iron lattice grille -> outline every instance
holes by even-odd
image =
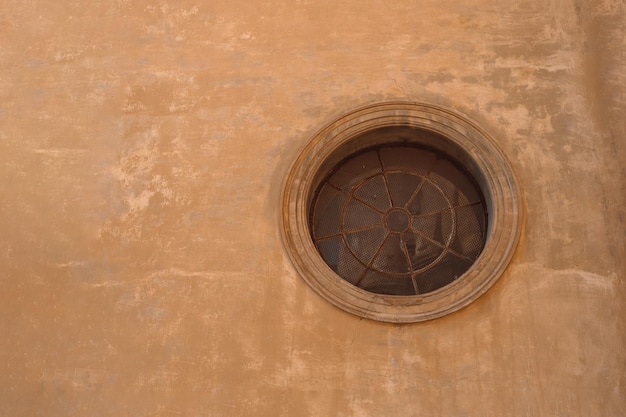
[[[479,189],[468,175],[443,154],[426,149],[403,146],[384,146],[352,156],[340,163],[318,189],[311,210],[311,232],[314,243],[325,262],[344,280],[369,292],[394,295],[412,295],[428,293],[449,284],[463,274],[474,262],[484,247],[487,217],[484,200]]]

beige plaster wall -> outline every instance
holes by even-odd
[[[625,14],[623,0],[576,0],[268,1],[6,0],[0,3],[0,416],[500,416],[626,416],[625,187]],[[418,100],[446,106],[472,118],[496,138],[514,168],[524,192],[525,222],[522,240],[510,267],[494,288],[469,307],[443,319],[415,325],[391,325],[360,319],[338,310],[316,295],[294,272],[280,239],[278,207],[282,182],[299,149],[319,127],[356,106],[391,99]]]

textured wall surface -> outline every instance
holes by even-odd
[[[621,0],[577,0],[266,1],[6,0],[0,3],[0,416],[408,416],[626,416],[626,178],[625,9]],[[360,319],[337,309],[316,295],[295,272],[280,240],[279,209],[281,187],[292,160],[317,129],[340,114],[367,103],[397,99],[423,101],[449,107],[474,120],[494,137],[511,162],[524,192],[525,223],[521,243],[507,272],[489,292],[469,307],[444,318],[422,324],[392,325]]]

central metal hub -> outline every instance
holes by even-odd
[[[400,233],[405,231],[409,228],[410,222],[410,216],[405,210],[401,209],[392,209],[386,214],[384,222],[386,227],[389,231],[394,232]]]

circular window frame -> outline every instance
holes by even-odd
[[[299,154],[291,167],[283,188],[281,205],[282,211],[282,234],[286,249],[299,275],[323,298],[340,308],[358,316],[380,321],[397,323],[425,321],[447,315],[466,306],[488,290],[502,274],[509,263],[519,240],[522,218],[518,186],[511,168],[505,157],[488,134],[463,116],[436,106],[422,103],[394,102],[369,105],[355,110],[333,121],[314,135]],[[368,292],[352,285],[340,277],[329,267],[318,253],[310,234],[309,215],[312,197],[319,184],[339,161],[349,155],[371,146],[407,142],[436,149],[449,155],[468,168],[478,183],[486,200],[488,215],[487,236],[483,250],[472,266],[457,280],[435,291],[413,296],[385,295]]]

